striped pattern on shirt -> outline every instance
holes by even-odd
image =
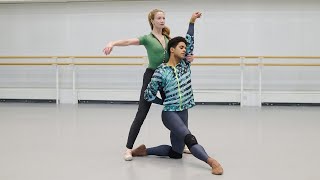
[[[156,70],[145,92],[144,97],[147,101],[153,101],[156,97],[158,91],[163,90],[165,94],[165,98],[163,103],[164,107],[163,111],[182,111],[190,108],[195,105],[192,87],[191,82],[191,76],[190,63],[184,60],[180,60],[182,61],[175,67],[168,66],[165,64],[160,65]]]

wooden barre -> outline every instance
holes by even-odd
[[[142,63],[0,63],[0,65],[7,66],[16,66],[14,65],[21,66],[25,65],[28,66],[37,66],[60,65],[108,65],[125,66],[140,66],[145,65]]]
[[[84,59],[88,58],[92,59],[96,58],[101,59],[114,59],[112,58],[119,59],[142,59],[146,57],[144,56],[0,56],[0,59],[76,59]]]
[[[209,59],[228,59],[226,58],[233,59],[237,59],[241,58],[250,59],[260,59],[258,58],[267,59],[320,59],[320,56],[194,56],[194,58]]]
[[[258,65],[267,66],[320,66],[320,64],[314,64],[316,63],[311,64],[299,63],[260,63],[262,64],[256,63],[243,63],[244,66],[260,66]],[[192,66],[241,66],[241,64],[239,63],[193,63]]]
[[[84,66],[82,65],[91,66],[97,66],[101,65],[116,66],[141,66],[145,64],[143,63],[0,63],[1,66],[40,66],[59,65],[73,65]],[[258,65],[265,66],[320,66],[320,64],[314,64],[316,63],[311,64],[301,63],[264,63],[258,64],[260,63],[246,63],[240,64],[242,63],[193,63],[192,66],[242,66],[240,65],[249,66],[260,66]]]
[[[126,59],[142,59],[147,58],[144,56],[0,56],[0,59],[48,59],[110,59],[114,58],[119,59],[119,58]],[[320,56],[194,56],[194,58],[207,59],[236,59],[243,58],[250,59],[254,58],[256,59],[260,58],[267,59],[320,59]]]

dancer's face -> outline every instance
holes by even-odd
[[[186,49],[186,44],[183,42],[179,42],[177,46],[175,48],[171,48],[171,52],[173,52],[175,57],[179,59],[183,59],[185,57]]]
[[[162,12],[157,12],[154,17],[153,21],[152,21],[154,29],[155,28],[159,28],[161,29],[165,27],[165,14]]]

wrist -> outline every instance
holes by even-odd
[[[114,43],[110,42],[106,45],[109,46],[113,46],[113,44]]]

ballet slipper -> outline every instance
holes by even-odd
[[[147,156],[146,146],[143,144],[141,145],[136,148],[132,150],[132,156]]]

